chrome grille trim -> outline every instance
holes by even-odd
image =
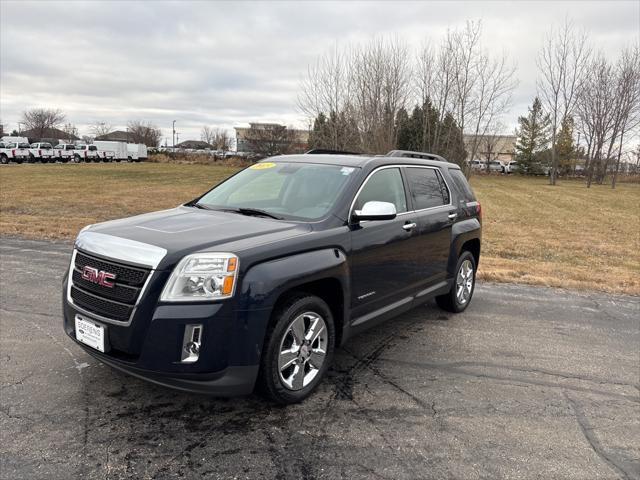
[[[87,310],[76,304],[71,297],[71,287],[73,286],[72,273],[75,266],[76,255],[78,250],[74,248],[71,259],[67,284],[67,302],[75,308],[75,309],[88,317],[108,323],[121,326],[130,326],[141,300],[144,296],[151,279],[155,273],[155,269],[151,269],[141,289],[131,312],[129,319],[126,321],[122,321],[106,317]],[[75,287],[83,291],[80,287],[76,286]]]

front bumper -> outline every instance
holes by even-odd
[[[259,366],[231,366],[221,371],[210,374],[185,374],[178,376],[161,372],[145,370],[117,360],[79,342],[70,336],[83,350],[95,358],[113,368],[141,379],[163,386],[187,392],[205,394],[223,397],[247,395],[253,391],[258,372]]]
[[[63,306],[64,328],[66,334],[85,351],[98,360],[114,368],[139,378],[164,386],[184,391],[221,396],[233,396],[249,394],[253,391],[259,368],[259,358],[262,348],[265,313],[261,311],[249,322],[247,312],[236,313],[230,303],[165,305],[157,304],[158,288],[164,283],[163,278],[153,281],[129,325],[115,325],[94,317],[79,309],[66,298],[66,277],[64,281]],[[103,353],[77,341],[75,333],[75,315],[80,315],[105,327],[107,351]],[[203,324],[203,340],[198,361],[191,364],[180,363],[184,330],[187,324]]]

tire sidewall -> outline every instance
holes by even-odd
[[[261,364],[264,385],[270,397],[279,403],[285,404],[296,403],[304,399],[311,394],[324,377],[328,368],[331,363],[335,346],[335,326],[333,316],[329,307],[323,300],[318,297],[309,294],[286,303],[275,315],[273,328],[268,337]],[[300,390],[294,391],[287,388],[282,382],[279,374],[278,361],[280,347],[283,337],[286,333],[290,324],[299,315],[310,310],[323,316],[328,333],[327,353],[323,364],[319,372],[310,384]]]

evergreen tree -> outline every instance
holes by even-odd
[[[523,173],[529,173],[534,167],[534,163],[540,160],[545,155],[541,155],[548,147],[549,143],[550,125],[550,119],[548,114],[544,113],[540,100],[537,96],[533,102],[532,106],[528,109],[529,113],[526,117],[522,116],[518,118],[519,127],[516,131],[517,139],[516,148],[516,158],[520,165],[520,168]]]
[[[558,168],[563,174],[572,173],[575,168],[575,147],[573,139],[574,127],[574,121],[572,117],[568,116],[562,121],[560,130],[556,139],[556,152],[558,160]]]

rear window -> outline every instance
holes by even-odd
[[[417,168],[409,167],[406,169],[409,186],[415,210],[420,210],[444,205],[449,203],[449,194],[444,183],[440,178],[440,174],[436,169],[430,168]]]
[[[75,149],[74,145],[66,145],[65,150],[73,150]]]
[[[476,200],[475,196],[466,178],[460,169],[449,169],[450,174],[454,185],[456,189],[466,202],[470,202]]]
[[[52,147],[52,145],[48,143],[41,143],[40,146],[40,148],[47,149],[51,149]]]
[[[87,148],[91,151],[97,151],[97,147],[93,145],[92,145]]]
[[[19,143],[18,146],[18,148],[26,148],[26,149],[30,148],[30,145],[27,143]]]

